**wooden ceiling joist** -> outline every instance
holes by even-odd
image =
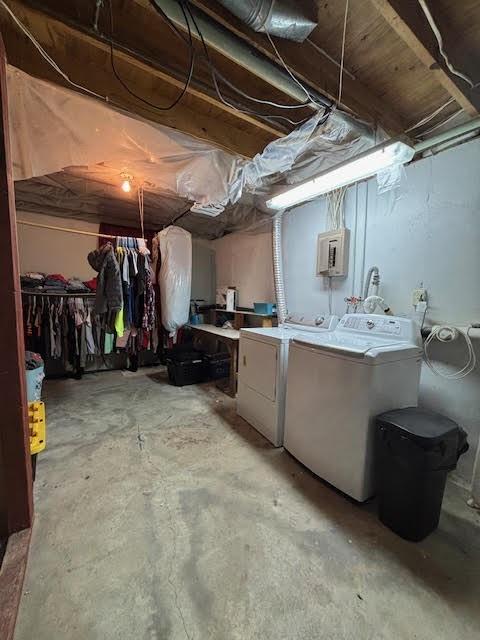
[[[174,109],[165,112],[157,111],[126,93],[114,76],[110,64],[110,45],[103,39],[94,37],[59,20],[14,0],[8,4],[16,15],[31,31],[39,42],[54,58],[60,67],[76,82],[101,95],[108,96],[111,103],[130,112],[208,141],[228,150],[250,158],[272,140],[285,134],[284,130],[240,112],[192,85],[186,95]],[[174,99],[183,86],[182,80],[118,48],[115,52],[116,63],[127,83],[136,87],[141,87],[142,96],[154,103],[167,103]],[[36,50],[25,35],[20,32],[5,12],[0,11],[0,26],[6,45],[9,62],[30,74],[64,85],[69,86],[48,64]]]
[[[191,0],[210,34],[209,52],[214,67],[245,94],[254,95],[261,104],[240,95],[226,83],[220,83],[222,92],[230,105],[224,103],[213,86],[210,66],[206,63],[201,43],[192,28],[196,57],[192,83],[182,100],[170,111],[157,110],[128,93],[113,73],[110,57],[110,37],[114,43],[116,65],[122,78],[139,96],[157,105],[169,104],[181,91],[189,67],[190,47],[155,9],[151,0],[105,0],[95,21],[95,2],[87,3],[81,0],[8,0],[9,6],[72,79],[98,93],[108,96],[112,104],[132,113],[181,131],[247,157],[252,157],[273,140],[286,134],[312,113],[312,105],[299,106],[299,98],[287,84],[278,81],[282,65],[264,34],[254,32],[214,0]],[[440,56],[434,36],[417,0],[357,0],[350,2],[345,51],[346,65],[350,72],[343,75],[342,108],[372,125],[379,124],[390,136],[399,134],[455,98],[437,119],[453,117],[461,106],[458,122],[476,114],[480,109],[480,93],[449,72]],[[343,3],[318,3],[318,25],[307,42],[299,43],[277,38],[276,44],[288,67],[311,90],[335,102],[338,94],[339,76],[338,60],[341,47],[345,7]],[[457,33],[448,28],[449,16],[458,17],[460,9],[451,6],[446,0],[431,4],[456,65],[471,75],[476,73],[475,15],[477,0],[463,0],[471,9],[471,23],[457,22]],[[10,63],[33,75],[68,86],[13,23],[5,11],[0,10],[0,22]],[[470,34],[465,43],[459,41],[459,32]],[[286,112],[277,106],[281,104],[296,107]],[[184,22],[177,16],[177,28],[186,29]],[[114,23],[113,30],[110,21],[110,5]],[[165,7],[173,7],[170,0],[165,0]],[[243,113],[234,106],[256,113]]]
[[[480,108],[480,92],[471,90],[467,83],[456,77],[448,71],[440,54],[433,35],[430,30],[418,3],[412,3],[401,0],[370,0],[390,26],[402,39],[437,80],[449,93],[468,115],[477,116]]]
[[[309,42],[299,43],[276,39],[276,45],[288,66],[295,75],[321,94],[336,102],[338,96],[339,76],[339,69],[336,63],[319,53]],[[368,123],[379,124],[393,136],[405,131],[406,123],[393,107],[351,75],[343,74],[342,106]],[[264,35],[251,30],[214,0],[192,0],[193,4],[262,54],[278,64],[279,62],[268,40]],[[142,4],[148,4],[148,0],[134,0]]]

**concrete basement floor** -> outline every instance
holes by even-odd
[[[402,541],[378,522],[373,504],[358,506],[316,478],[284,451],[275,449],[235,413],[235,402],[211,385],[176,388],[168,385],[164,371],[143,369],[136,374],[109,372],[86,375],[83,380],[50,381],[45,384],[48,427],[48,450],[39,457],[36,486],[36,517],[27,575],[15,640],[249,640],[347,640],[480,639],[480,516],[465,506],[465,494],[453,485],[449,485],[439,530],[419,545]]]

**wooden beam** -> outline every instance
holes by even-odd
[[[371,0],[381,15],[416,55],[421,62],[429,69],[435,78],[448,92],[464,110],[468,115],[476,116],[480,107],[480,97],[479,92],[471,91],[466,83],[450,75],[438,51],[433,42],[433,35],[425,27],[425,22],[419,14],[418,6],[412,7],[411,3],[400,0]]]
[[[9,132],[6,68],[6,58],[3,42],[0,35],[0,272],[2,276],[2,286],[0,290],[0,334],[2,343],[0,363],[0,379],[2,383],[2,413],[0,433],[0,483],[2,487],[1,500],[0,537],[31,527],[33,515],[32,476],[28,422],[25,371],[25,358],[22,309],[13,178]]]
[[[13,640],[16,621],[23,591],[23,586],[27,563],[31,534],[31,529],[26,529],[10,536],[0,570],[0,638],[3,640]]]
[[[285,134],[284,130],[227,106],[218,99],[192,85],[175,109],[166,112],[158,111],[129,95],[113,75],[110,63],[110,46],[104,39],[94,37],[16,1],[11,1],[10,6],[19,18],[32,32],[45,49],[51,54],[62,69],[75,81],[102,95],[107,95],[111,103],[133,113],[211,142],[221,147],[250,158],[261,150],[271,141]],[[131,86],[140,87],[139,93],[153,103],[169,103],[184,85],[182,80],[120,49],[115,49],[116,64],[126,82]],[[70,86],[43,59],[33,46],[4,13],[0,12],[0,23],[5,39],[9,62],[31,74],[63,85]]]
[[[336,64],[316,51],[314,47],[307,42],[297,43],[285,40],[276,39],[276,46],[290,69],[309,86],[335,102],[338,94],[339,70]],[[386,131],[393,135],[403,132],[407,126],[405,121],[395,110],[394,105],[388,104],[358,80],[346,74],[343,79],[342,106],[365,121],[372,124],[380,123]],[[191,0],[195,5],[213,19],[277,64],[279,62],[267,38],[263,35],[253,31],[213,0]],[[144,5],[149,0],[135,0]]]
[[[158,12],[153,10],[153,2],[130,2],[125,6],[124,0],[112,0],[112,7],[114,23],[113,32],[114,47],[142,60],[152,67],[161,69],[183,81],[189,65],[188,33],[185,33],[185,41],[181,42],[178,37]],[[66,3],[62,0],[21,0],[23,4],[39,11],[97,39],[103,39],[109,46],[112,33],[109,8],[110,2],[105,2],[100,12],[97,31],[92,26],[92,8],[79,0]],[[266,82],[242,65],[235,53],[229,58],[212,49],[210,55],[215,67],[233,83],[247,92],[253,92],[260,99],[296,105],[298,101],[283,92],[282,87],[272,86],[272,82]],[[191,87],[197,88],[225,106],[218,96],[214,87],[210,67],[206,64],[201,40],[193,38],[196,55]],[[230,102],[238,106],[252,109],[256,106],[227,87],[222,85],[222,92]],[[265,103],[256,108],[267,116],[280,115],[285,116],[285,112]],[[295,120],[300,120],[309,116],[315,109],[309,106],[295,108]],[[264,121],[282,131],[288,131],[293,125]],[[253,114],[255,120],[263,120]],[[182,20],[179,26],[186,26]]]

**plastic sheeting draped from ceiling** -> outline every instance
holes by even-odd
[[[9,65],[7,74],[9,102],[14,180],[20,180],[52,174],[68,167],[80,166],[85,167],[101,163],[120,172],[126,171],[149,184],[147,188],[182,197],[187,196],[200,202],[225,199],[229,191],[229,181],[240,158],[181,132],[125,114],[97,100],[33,77]]]
[[[318,125],[324,114],[319,112],[288,135],[271,143],[251,160],[247,160],[173,129],[126,114],[92,98],[33,77],[9,65],[8,71],[9,105],[11,117],[14,169],[14,180],[20,180],[47,175],[75,166],[86,167],[101,163],[119,173],[126,170],[149,183],[148,188],[204,204],[212,203],[233,204],[238,202],[245,191],[250,193],[261,192],[288,172],[287,181],[303,179],[358,153],[373,144],[372,132],[365,125],[333,113],[325,125]]]
[[[156,238],[160,257],[154,247],[154,260],[161,259],[161,264],[158,279],[161,301],[161,312],[162,324],[171,337],[175,337],[178,329],[188,323],[191,294],[192,264],[192,240],[189,232],[179,227],[171,226],[157,234]]]

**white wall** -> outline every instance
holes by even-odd
[[[192,244],[192,284],[191,295],[192,299],[204,300],[206,304],[215,304],[216,279],[215,268],[215,252],[210,241],[194,238]]]
[[[239,292],[238,306],[251,308],[255,302],[269,302],[275,300],[273,280],[272,249],[271,232],[255,234],[239,233],[230,234],[212,242],[216,255],[215,259],[216,265],[216,277],[217,287],[226,286],[236,286]]]
[[[427,323],[453,323],[461,325],[480,320],[480,183],[478,171],[480,164],[480,141],[473,141],[408,166],[402,185],[397,191],[378,196],[375,180],[351,187],[346,195],[346,226],[351,230],[350,259],[348,278],[334,279],[333,311],[341,316],[345,311],[344,298],[354,293],[361,296],[364,273],[372,264],[381,268],[381,292],[396,315],[409,315],[414,311],[411,302],[412,290],[422,284],[428,290],[429,302]],[[326,229],[325,202],[323,198],[291,210],[284,218],[284,239],[286,292],[289,311],[324,312],[328,310],[328,293],[324,279],[315,277],[316,244],[317,234]],[[453,418],[469,432],[470,450],[460,461],[457,477],[470,483],[480,430],[480,375],[478,366],[474,373],[461,381],[448,381],[433,375],[425,365],[422,370],[420,404]],[[460,342],[434,352],[442,364],[461,363],[464,351]],[[473,342],[480,358],[480,339]]]
[[[43,272],[48,274],[61,273],[67,278],[76,276],[83,280],[88,280],[95,276],[96,272],[91,268],[87,260],[88,253],[98,247],[98,238],[93,236],[85,236],[44,229],[17,224],[19,246],[20,268],[22,274],[29,271]],[[98,233],[99,224],[85,222],[68,218],[63,218],[17,211],[17,218],[38,223]]]

